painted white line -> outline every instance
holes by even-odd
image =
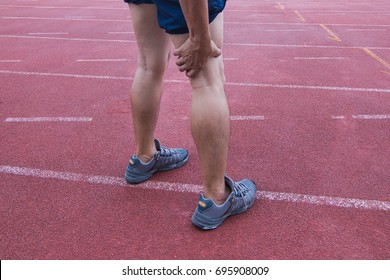
[[[339,13],[335,12],[337,13],[327,14],[316,14],[316,16],[344,16],[347,14],[345,13]]]
[[[384,32],[388,30],[386,29],[347,29],[347,31],[354,32],[354,31],[357,32],[366,32],[364,31],[373,32]]]
[[[306,32],[309,30],[295,30],[292,29],[288,30],[266,30],[266,32]]]
[[[77,74],[57,73],[50,73],[34,72],[16,71],[0,70],[0,74],[9,74],[22,75],[43,76],[62,77],[75,78],[98,79],[119,80],[133,80],[133,78],[129,77],[124,77],[106,76],[86,75]]]
[[[352,118],[355,119],[365,120],[380,119],[380,120],[385,119],[390,119],[390,115],[368,115],[362,114],[364,115],[352,115]]]
[[[265,84],[251,83],[231,82],[227,82],[226,85],[231,86],[253,87],[270,88],[276,88],[299,89],[310,89],[332,91],[346,91],[369,92],[373,92],[390,93],[390,89],[364,88],[339,87],[329,86],[302,85],[275,84]],[[80,78],[97,79],[120,80],[133,80],[133,77],[104,76],[86,75],[77,74],[57,73],[28,72],[24,71],[20,71],[0,70],[0,74],[24,75],[39,76],[52,76],[59,77]],[[165,83],[184,83],[189,84],[188,80],[164,80]]]
[[[26,17],[6,16],[2,16],[1,19],[14,20],[65,20],[86,21],[90,21],[113,22],[131,22],[131,20],[113,19],[106,19],[90,18],[92,19],[84,18],[69,18],[59,17],[55,18],[35,17]],[[305,26],[318,26],[320,23],[301,23],[269,22],[242,22],[244,21],[232,22],[226,21],[225,24],[246,25],[270,25]],[[390,27],[390,24],[348,24],[322,23],[328,26],[348,26],[369,27]],[[101,9],[106,9],[105,7]]]
[[[14,20],[53,20],[72,21],[88,21],[107,22],[131,22],[131,20],[127,19],[128,20],[112,19],[101,19],[82,17],[65,17],[53,18],[33,17],[25,17],[7,16],[2,16],[1,19]]]
[[[16,63],[21,62],[21,60],[0,60],[1,63]]]
[[[294,57],[295,60],[343,60],[348,59],[350,58],[342,57]]]
[[[329,46],[323,45],[298,45],[276,44],[269,44],[247,43],[230,43],[228,42],[223,44],[225,45],[245,47],[259,47],[282,48],[314,48],[337,49],[358,49],[360,50],[365,48],[373,50],[390,50],[390,47],[383,47],[367,46],[363,47],[353,46],[337,46],[327,45]],[[0,35],[0,38],[9,38],[32,39],[54,40],[73,41],[99,42],[127,43],[136,43],[136,40],[128,40],[106,39],[99,39],[77,38],[51,37],[37,36],[10,35],[6,35],[2,34],[4,35]]]
[[[132,31],[125,31],[121,32],[108,32],[108,34],[134,34],[134,32]]]
[[[41,117],[21,118],[17,118],[12,117],[5,119],[4,122],[52,122],[89,122],[93,121],[91,117]]]
[[[290,193],[269,192],[263,191],[257,191],[257,198],[263,199],[267,199],[273,201],[282,201],[294,203],[305,203],[317,205],[323,205],[339,207],[348,208],[355,208],[369,210],[377,210],[390,211],[390,202],[386,201],[370,200],[366,200],[350,198],[333,197],[325,196],[319,196]]]
[[[87,19],[85,20],[94,19],[96,18],[92,16],[65,16],[64,19],[77,20],[82,20]]]
[[[79,62],[117,62],[132,61],[129,59],[79,59],[75,61]]]
[[[364,88],[359,88],[343,87],[325,86],[321,86],[299,85],[294,85],[272,84],[265,84],[249,83],[229,82],[225,84],[227,85],[236,86],[259,87],[281,88],[296,89],[312,89],[319,90],[340,91],[347,91],[368,92],[379,92],[390,93],[390,89],[386,89]]]
[[[0,7],[15,8],[25,8],[44,9],[74,9],[81,10],[85,9],[102,10],[123,10],[127,8],[125,7],[120,7],[120,8],[109,6],[100,6],[90,7],[86,6],[82,7],[70,6],[41,6],[21,5],[0,5]]]
[[[54,37],[34,36],[11,35],[10,35],[0,35],[0,38],[12,38],[31,39],[38,39],[53,40],[72,41],[77,41],[96,42],[107,42],[126,43],[136,43],[136,41],[126,40],[103,39],[97,39],[77,38],[72,38]],[[375,49],[371,47],[370,47],[370,49]]]
[[[1,17],[0,16],[1,19],[5,19],[28,20],[56,20],[75,21],[89,21],[108,22],[131,22],[130,20],[126,19],[100,19],[96,18],[78,17],[65,17],[53,18],[33,17],[19,17],[9,16],[3,17],[5,16]]]
[[[223,58],[223,60],[228,61],[237,61],[240,59],[238,58]]]
[[[125,184],[124,178],[107,176],[97,176],[75,173],[46,170],[12,166],[0,165],[0,173],[21,176],[28,176],[38,178],[63,180],[65,181],[86,182],[95,185],[107,185],[140,189],[162,190],[174,192],[199,193],[202,191],[202,186],[198,185],[164,182],[154,181],[150,181],[136,185]],[[280,201],[294,203],[303,203],[315,205],[323,205],[347,208],[354,208],[368,210],[373,210],[390,211],[390,202],[386,201],[372,200],[324,196],[319,196],[293,193],[289,193],[262,191],[257,191],[257,198],[273,201]]]
[[[232,116],[229,118],[233,121],[258,121],[267,119],[264,117],[266,116],[257,115],[253,115],[251,116]]]
[[[341,120],[345,119],[345,116],[341,115],[332,115],[331,118],[337,120]]]
[[[262,121],[266,119],[266,117],[264,116],[258,115],[254,115],[242,116],[236,115],[234,116],[230,116],[230,120],[233,121]],[[183,120],[188,121],[190,118],[187,116],[186,116],[182,118]]]
[[[226,45],[244,47],[260,47],[281,48],[313,48],[334,49],[357,49],[361,50],[363,48],[378,50],[390,50],[390,47],[374,47],[376,46],[371,47],[367,47],[347,46],[334,46],[328,45],[330,46],[322,45],[297,45],[277,44],[269,44],[249,43],[231,43],[228,42],[223,44]],[[3,36],[1,35],[0,35],[1,38]]]
[[[275,22],[256,22],[246,21],[248,22],[240,21],[235,21],[237,22],[230,21],[226,21],[223,23],[227,24],[242,25],[274,25],[301,26],[317,26],[321,23],[291,23],[279,22],[281,23]],[[350,23],[352,24],[344,23],[346,24],[340,23],[322,23],[328,26],[348,26],[355,27],[353,26],[360,27],[390,27],[390,25],[388,24],[356,24]]]
[[[32,33],[27,33],[30,35],[67,35],[70,33],[66,32],[36,32]]]

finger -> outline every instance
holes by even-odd
[[[199,70],[190,69],[192,70],[187,71],[186,74],[188,77],[193,78],[197,75],[198,71]]]
[[[179,48],[180,49],[175,49],[173,53],[174,56],[180,56],[181,54],[181,49]]]
[[[183,72],[187,70],[187,66],[185,65],[183,65],[178,68],[180,72]]]
[[[185,64],[185,62],[183,58],[181,57],[176,61],[176,65],[178,66],[182,66],[181,65]]]
[[[217,57],[221,55],[222,53],[221,49],[218,48],[212,40],[211,42],[212,52],[212,56]]]
[[[216,57],[220,56],[222,53],[222,51],[218,48],[217,48],[213,50],[213,56]]]

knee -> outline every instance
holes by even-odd
[[[137,71],[141,71],[148,74],[153,75],[151,76],[161,77],[164,75],[165,71],[168,66],[170,56],[170,52],[169,52],[165,55],[161,55],[161,53],[157,54],[150,55],[144,54],[139,54],[138,59],[137,67]]]
[[[226,78],[224,72],[224,66],[222,57],[216,58],[210,58],[206,66],[200,71],[196,77],[190,79],[193,88],[206,87],[211,87],[217,90],[224,91],[225,84],[226,82]]]

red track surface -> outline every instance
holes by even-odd
[[[150,183],[134,187],[124,185],[121,179],[134,144],[128,95],[136,59],[136,46],[132,32],[128,9],[121,1],[0,1],[0,77],[1,81],[0,118],[0,214],[0,259],[390,259],[390,19],[390,3],[386,1],[257,1],[229,0],[225,15],[225,42],[224,53],[228,83],[226,88],[233,119],[232,134],[228,173],[235,179],[249,177],[258,184],[260,198],[248,213],[228,219],[220,229],[203,233],[191,225],[190,218],[195,207],[200,186],[199,161],[190,134],[188,121],[190,98],[188,83],[172,62],[168,69],[157,135],[165,145],[187,147],[191,155],[190,161],[182,169],[156,175]],[[31,118],[36,117],[90,117],[92,122],[10,122],[8,118]],[[360,199],[353,205],[346,203],[346,199]],[[306,195],[300,201],[293,200],[300,195]]]

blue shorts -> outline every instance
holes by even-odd
[[[141,4],[155,4],[157,7],[157,13],[159,25],[160,27],[170,34],[182,34],[189,33],[189,31],[182,11],[178,0],[123,0],[127,3],[130,3],[138,5]],[[226,4],[226,0],[208,0],[209,16],[209,23],[211,23],[217,16],[220,13],[224,10]]]

